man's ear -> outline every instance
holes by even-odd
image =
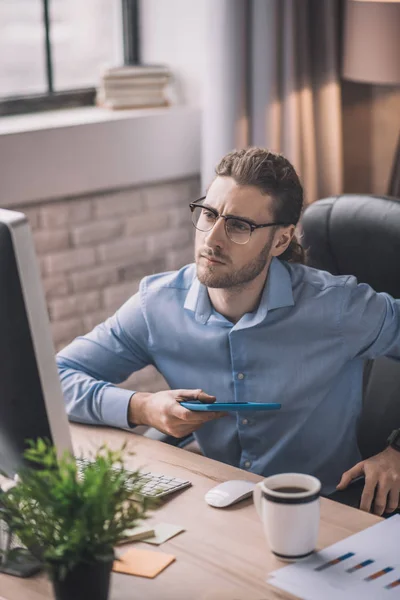
[[[295,230],[295,225],[292,224],[288,227],[282,228],[278,228],[275,234],[274,241],[272,245],[271,252],[272,256],[277,257],[284,253],[290,244],[294,234]]]

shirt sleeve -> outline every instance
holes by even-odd
[[[351,358],[373,359],[380,356],[386,356],[400,360],[400,300],[396,300],[388,294],[375,292],[369,285],[363,283],[358,284],[355,277],[351,276],[347,279],[344,288],[344,297],[341,318],[342,331]]]
[[[85,423],[109,425],[124,428],[129,427],[128,416],[129,401],[134,391],[118,388],[115,384],[121,383],[132,373],[152,363],[152,359],[148,346],[148,330],[141,306],[140,292],[131,298],[111,317],[84,336],[77,338],[57,355],[57,364],[68,415],[71,420]]]

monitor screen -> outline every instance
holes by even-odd
[[[12,211],[0,210],[0,470],[11,478],[23,463],[23,455],[27,439],[48,438],[55,443],[60,453],[65,449],[71,449],[68,424],[55,362],[55,356],[45,302],[31,232],[24,215]]]

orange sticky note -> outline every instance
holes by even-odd
[[[151,578],[153,578],[168,566],[175,560],[175,556],[160,552],[132,548],[121,555],[118,560],[115,560],[113,566],[113,571],[133,575]]]

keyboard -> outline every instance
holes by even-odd
[[[149,472],[142,472],[138,483],[144,484],[141,493],[142,495],[160,498],[166,496],[179,490],[192,486],[190,481],[166,475]]]
[[[138,481],[139,484],[144,485],[140,493],[144,496],[158,498],[163,498],[180,490],[191,486],[191,481],[171,476],[168,475],[150,472],[141,472]],[[84,465],[89,463],[91,461],[84,459],[76,459],[78,467],[78,472],[81,472]]]

